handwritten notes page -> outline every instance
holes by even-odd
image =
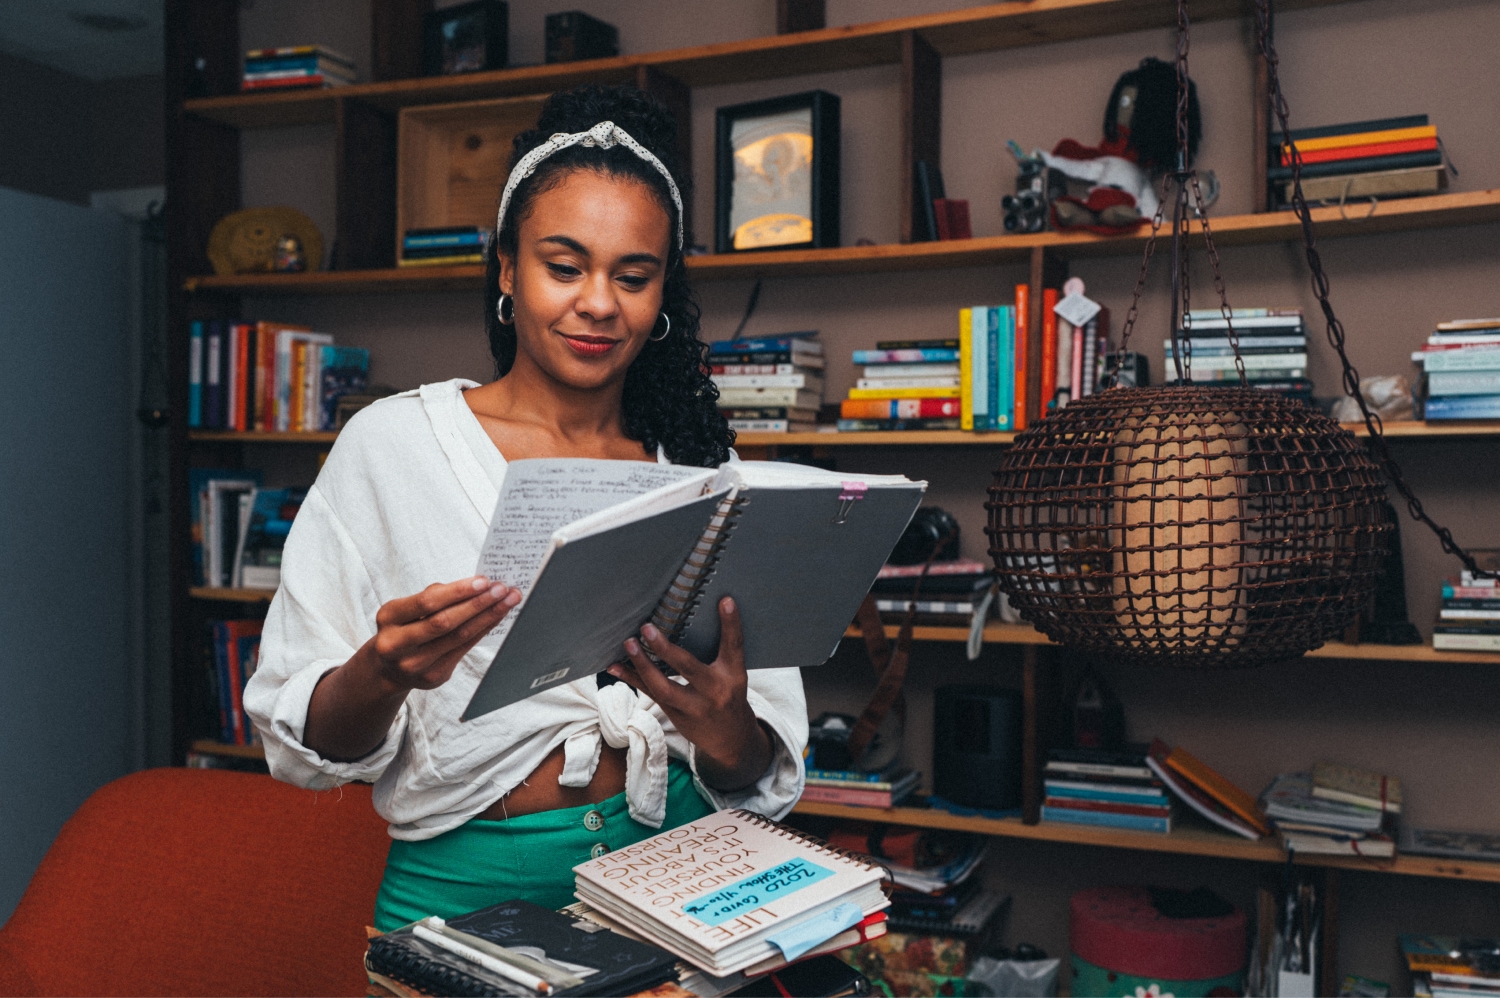
[[[574,867],[578,896],[607,916],[622,921],[682,957],[716,974],[730,973],[756,962],[771,950],[770,936],[843,902],[854,902],[865,915],[888,905],[879,888],[880,870],[799,838],[763,818],[741,811],[725,810]]]
[[[631,461],[583,459],[533,459],[510,462],[476,572],[520,589],[526,595],[550,550],[553,533],[581,519],[670,486],[682,486],[691,498],[701,493],[701,483],[711,480],[714,472],[699,468]]]

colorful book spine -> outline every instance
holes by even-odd
[[[1018,432],[1028,427],[1031,401],[1029,393],[1029,379],[1031,348],[1031,326],[1030,289],[1028,284],[1017,284],[1015,288],[1015,301],[1014,312],[1015,344],[1014,386],[1015,397],[1013,427]]]
[[[803,790],[801,799],[806,801],[867,807],[888,808],[895,806],[902,799],[909,794],[909,790],[898,795],[890,790],[875,790],[852,787],[838,787],[814,785],[806,785]]]
[[[1007,355],[1004,349],[1001,319],[997,308],[992,306],[975,310],[976,320],[982,315],[985,329],[975,334],[984,336],[984,355],[986,370],[985,384],[987,401],[986,405],[988,417],[985,429],[1004,430],[1009,428],[1009,415],[1003,399],[1001,372],[1002,358]]]
[[[1039,414],[1044,417],[1051,408],[1057,389],[1057,356],[1058,318],[1054,310],[1058,299],[1058,289],[1046,288],[1043,292],[1042,311],[1041,315],[1042,327],[1040,364],[1040,391],[1037,399]]]
[[[194,320],[190,326],[188,424],[190,428],[200,428],[203,424],[204,339],[204,323],[200,320]]]
[[[1110,827],[1163,834],[1170,833],[1170,817],[1152,817],[1042,806],[1041,817],[1043,821]]]
[[[1291,145],[1304,154],[1334,149],[1425,139],[1437,139],[1437,131],[1435,126],[1428,125],[1409,128],[1386,129],[1360,132],[1294,141]],[[1287,155],[1290,148],[1286,145],[1282,145],[1283,166],[1289,161]]]
[[[1430,151],[1381,156],[1367,157],[1329,162],[1305,164],[1302,170],[1302,177],[1319,177],[1385,170],[1405,169],[1428,166],[1437,166],[1442,164],[1443,159],[1441,150],[1435,149]],[[1268,181],[1290,180],[1293,174],[1292,166],[1279,166],[1267,170]]]
[[[974,361],[972,335],[972,310],[968,308],[959,310],[960,356],[960,374],[961,382],[960,403],[961,407],[960,424],[962,430],[975,430],[974,401]]]
[[[221,419],[221,385],[222,323],[217,320],[210,320],[207,325],[205,364],[203,425],[210,429],[223,429]]]
[[[858,365],[889,363],[911,364],[920,363],[948,363],[961,362],[961,349],[952,349],[946,348],[927,348],[876,350],[857,350],[853,352],[853,362]]]
[[[1500,419],[1500,394],[1493,395],[1459,396],[1444,398],[1428,398],[1425,408],[1425,419],[1432,420],[1492,419]]]
[[[795,353],[804,352],[822,354],[821,348],[816,342],[805,337],[787,337],[713,341],[710,345],[710,354],[734,354],[750,352],[789,351]]]
[[[1439,149],[1436,137],[1398,141],[1393,141],[1326,149],[1301,153],[1303,164],[1325,163],[1412,153],[1433,151]],[[1283,153],[1282,166],[1289,167],[1292,162],[1290,153]]]
[[[1015,429],[1015,406],[1013,373],[1016,344],[1015,309],[1010,306],[1001,306],[993,309],[996,336],[992,382],[995,388],[995,429],[1005,431]]]
[[[961,418],[962,399],[940,398],[843,400],[840,405],[840,417],[847,419],[944,419]]]
[[[848,398],[858,400],[881,399],[920,399],[925,398],[960,399],[961,387],[943,388],[924,387],[915,388],[850,389]],[[746,390],[771,392],[779,390],[768,389],[764,390]],[[793,392],[798,390],[788,389]]]
[[[1416,115],[1304,128],[1291,130],[1289,134],[1291,141],[1299,143],[1306,140],[1335,136],[1351,135],[1390,130],[1429,126],[1428,115]],[[1280,132],[1272,133],[1271,140],[1273,146],[1282,145],[1285,140]]]

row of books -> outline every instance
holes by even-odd
[[[1458,577],[1444,582],[1438,616],[1433,633],[1433,647],[1438,650],[1500,651],[1500,580],[1464,569]],[[1500,569],[1500,551],[1472,551],[1482,568]]]
[[[454,226],[448,227],[407,229],[403,235],[398,265],[403,267],[478,264],[484,262],[484,249],[488,231],[476,226]]]
[[[1277,186],[1284,202],[1291,202],[1293,148],[1301,155],[1304,196],[1309,200],[1343,201],[1352,198],[1381,197],[1434,193],[1443,185],[1443,150],[1435,128],[1425,114],[1291,130],[1289,137],[1274,133],[1268,180]]]
[[[814,431],[823,396],[825,359],[817,331],[802,331],[775,337],[715,341],[709,345],[710,375],[719,393],[719,407],[735,432],[781,433]]]
[[[1412,980],[1414,994],[1419,998],[1493,998],[1500,995],[1500,936],[1480,937],[1460,937],[1417,934],[1403,934],[1398,938],[1401,951]]]
[[[1238,383],[1238,370],[1234,349],[1229,338],[1231,325],[1238,344],[1238,351],[1249,385],[1312,404],[1313,383],[1308,377],[1308,344],[1303,313],[1299,308],[1259,307],[1232,309],[1227,320],[1218,308],[1188,311],[1179,343],[1182,361],[1195,383]],[[1163,341],[1169,381],[1176,378],[1170,338]]]
[[[922,624],[971,627],[975,617],[986,618],[999,615],[1001,600],[996,596],[993,566],[974,559],[961,558],[948,561],[935,561],[923,571],[923,565],[884,565],[871,589],[881,615],[894,623],[901,623],[907,613],[914,611]]]
[[[940,430],[960,429],[960,341],[955,338],[878,341],[873,349],[854,350],[852,356],[862,375],[840,405],[840,417],[836,428],[841,432],[858,432],[923,429]]]
[[[803,800],[841,805],[886,808],[898,806],[913,794],[920,782],[920,772],[896,766],[877,772],[807,768]]]
[[[338,402],[342,396],[363,393],[368,384],[369,352],[365,348],[335,346],[332,335],[312,332],[308,327],[265,321],[250,323],[221,320],[193,321],[190,328],[188,425],[192,428],[292,432],[336,429]]]
[[[293,520],[307,492],[303,488],[262,489],[259,472],[247,470],[192,468],[190,472],[192,553],[196,585],[217,588],[240,588],[274,590],[279,586],[282,550]]]
[[[250,50],[245,56],[241,90],[251,91],[340,86],[356,82],[356,73],[353,61],[348,56],[322,45],[302,45]]]
[[[1422,364],[1425,384],[1424,418],[1430,421],[1500,418],[1500,317],[1452,320],[1438,323],[1421,350],[1412,355],[1413,361]]]
[[[1399,780],[1345,766],[1319,762],[1310,773],[1279,774],[1261,796],[1263,810],[1273,823],[1285,850],[1296,853],[1346,855],[1388,858],[1396,854],[1395,814],[1401,811],[1402,793]]]
[[[243,691],[257,664],[263,621],[258,619],[209,621],[211,640],[208,646],[211,659],[209,674],[211,691],[217,708],[220,724],[219,740],[225,744],[238,745],[260,744],[260,738],[244,708]]]

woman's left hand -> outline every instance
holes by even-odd
[[[617,664],[609,667],[609,673],[653,699],[677,728],[696,748],[697,773],[709,786],[726,791],[740,790],[756,782],[772,761],[773,736],[755,716],[747,700],[748,679],[744,661],[741,619],[731,597],[719,601],[720,637],[718,657],[706,664],[670,641],[650,623],[641,628],[641,642],[628,638],[623,645],[633,667]],[[648,650],[688,682],[680,684],[666,677],[644,652]]]

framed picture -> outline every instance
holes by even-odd
[[[502,0],[474,0],[424,14],[424,71],[427,76],[449,75],[504,68],[508,63],[508,4]]]
[[[717,109],[716,137],[716,252],[725,253],[761,250],[839,246],[840,238],[840,101],[836,95],[823,91],[814,91]]]

